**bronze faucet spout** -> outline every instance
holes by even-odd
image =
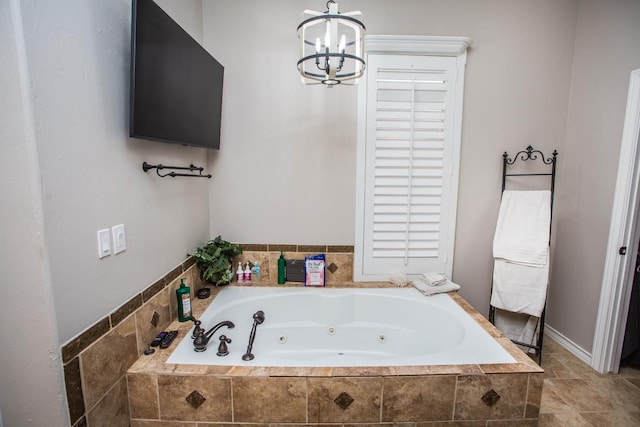
[[[202,352],[207,349],[207,345],[209,341],[215,332],[219,329],[225,326],[232,330],[235,326],[234,322],[229,321],[222,321],[214,326],[209,330],[205,332],[202,328],[197,331],[197,335],[194,340],[194,351],[198,352]]]

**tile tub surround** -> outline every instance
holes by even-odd
[[[453,299],[496,339],[517,361],[512,364],[373,367],[335,367],[311,368],[179,365],[165,363],[172,351],[161,351],[139,358],[128,371],[127,378],[131,425],[138,427],[169,425],[208,425],[202,422],[242,425],[253,423],[310,425],[359,423],[376,425],[405,423],[409,426],[423,426],[432,425],[537,425],[543,382],[543,370],[459,296],[454,294]],[[190,333],[190,326],[176,323],[170,326],[179,330],[179,339]],[[382,287],[390,284],[351,283],[332,286]],[[196,315],[202,312],[209,302],[199,303],[193,308]],[[247,345],[244,341],[232,345]]]
[[[102,418],[111,421],[110,427],[129,426],[126,387],[122,387],[125,371],[134,363],[158,332],[168,329],[168,325],[177,318],[175,301],[175,290],[183,277],[193,292],[204,285],[194,264],[194,259],[190,257],[162,277],[90,327],[84,332],[61,347],[69,415],[72,426],[97,426]],[[258,261],[262,271],[262,284],[276,283],[277,275],[277,259],[282,251],[290,259],[304,259],[305,255],[325,253],[327,258],[327,284],[352,280],[353,246],[278,244],[240,244],[245,252],[233,262]],[[155,325],[151,323],[155,312],[157,317]],[[299,284],[289,282],[286,286],[294,286]],[[217,289],[209,286],[214,295]],[[126,423],[120,420],[126,417]]]
[[[353,281],[353,246],[311,245],[276,244],[237,244],[243,249],[243,253],[234,259],[234,266],[237,267],[237,262],[242,262],[243,267],[247,261],[257,261],[261,269],[261,283],[266,284],[273,284],[277,282],[277,261],[282,251],[286,259],[304,260],[305,256],[320,254],[325,254],[326,264],[326,274],[325,278],[328,285],[349,282]]]
[[[151,340],[162,330],[166,330],[176,318],[175,290],[179,287],[180,279],[185,277],[185,282],[190,285],[192,292],[204,286],[192,258],[189,258],[81,334],[60,348],[64,366],[65,385],[71,425],[95,427],[104,425],[109,427],[130,426],[130,419],[127,393],[126,372],[135,361],[141,356]]]

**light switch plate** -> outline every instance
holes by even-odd
[[[110,230],[108,229],[97,230],[98,252],[98,257],[103,258],[111,254],[112,252],[110,236]]]
[[[112,227],[113,240],[114,244],[114,254],[117,254],[126,250],[126,242],[124,225],[120,224]]]

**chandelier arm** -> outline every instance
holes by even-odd
[[[359,62],[363,65],[365,65],[365,61],[361,58],[355,55],[351,54],[343,53],[345,54],[339,53],[330,53],[328,54],[324,53],[319,54],[314,54],[308,55],[298,60],[297,65],[298,65],[310,59],[313,59],[317,57],[327,57],[325,56],[333,57],[342,57],[355,60]]]
[[[346,15],[342,14],[324,14],[315,16],[308,18],[304,20],[298,25],[297,30],[298,31],[304,26],[310,22],[321,20],[327,20],[334,19],[345,20],[353,22],[362,27],[363,30],[366,30],[364,24],[359,20],[351,16]]]

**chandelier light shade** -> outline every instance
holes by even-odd
[[[303,19],[297,29],[300,42],[300,58],[297,65],[304,84],[323,84],[328,87],[332,87],[338,84],[355,84],[364,73],[365,63],[363,58],[365,26],[359,19],[361,15],[360,11],[344,13],[338,12],[338,4],[331,0],[327,4],[327,10],[323,12],[307,10],[303,11]]]

